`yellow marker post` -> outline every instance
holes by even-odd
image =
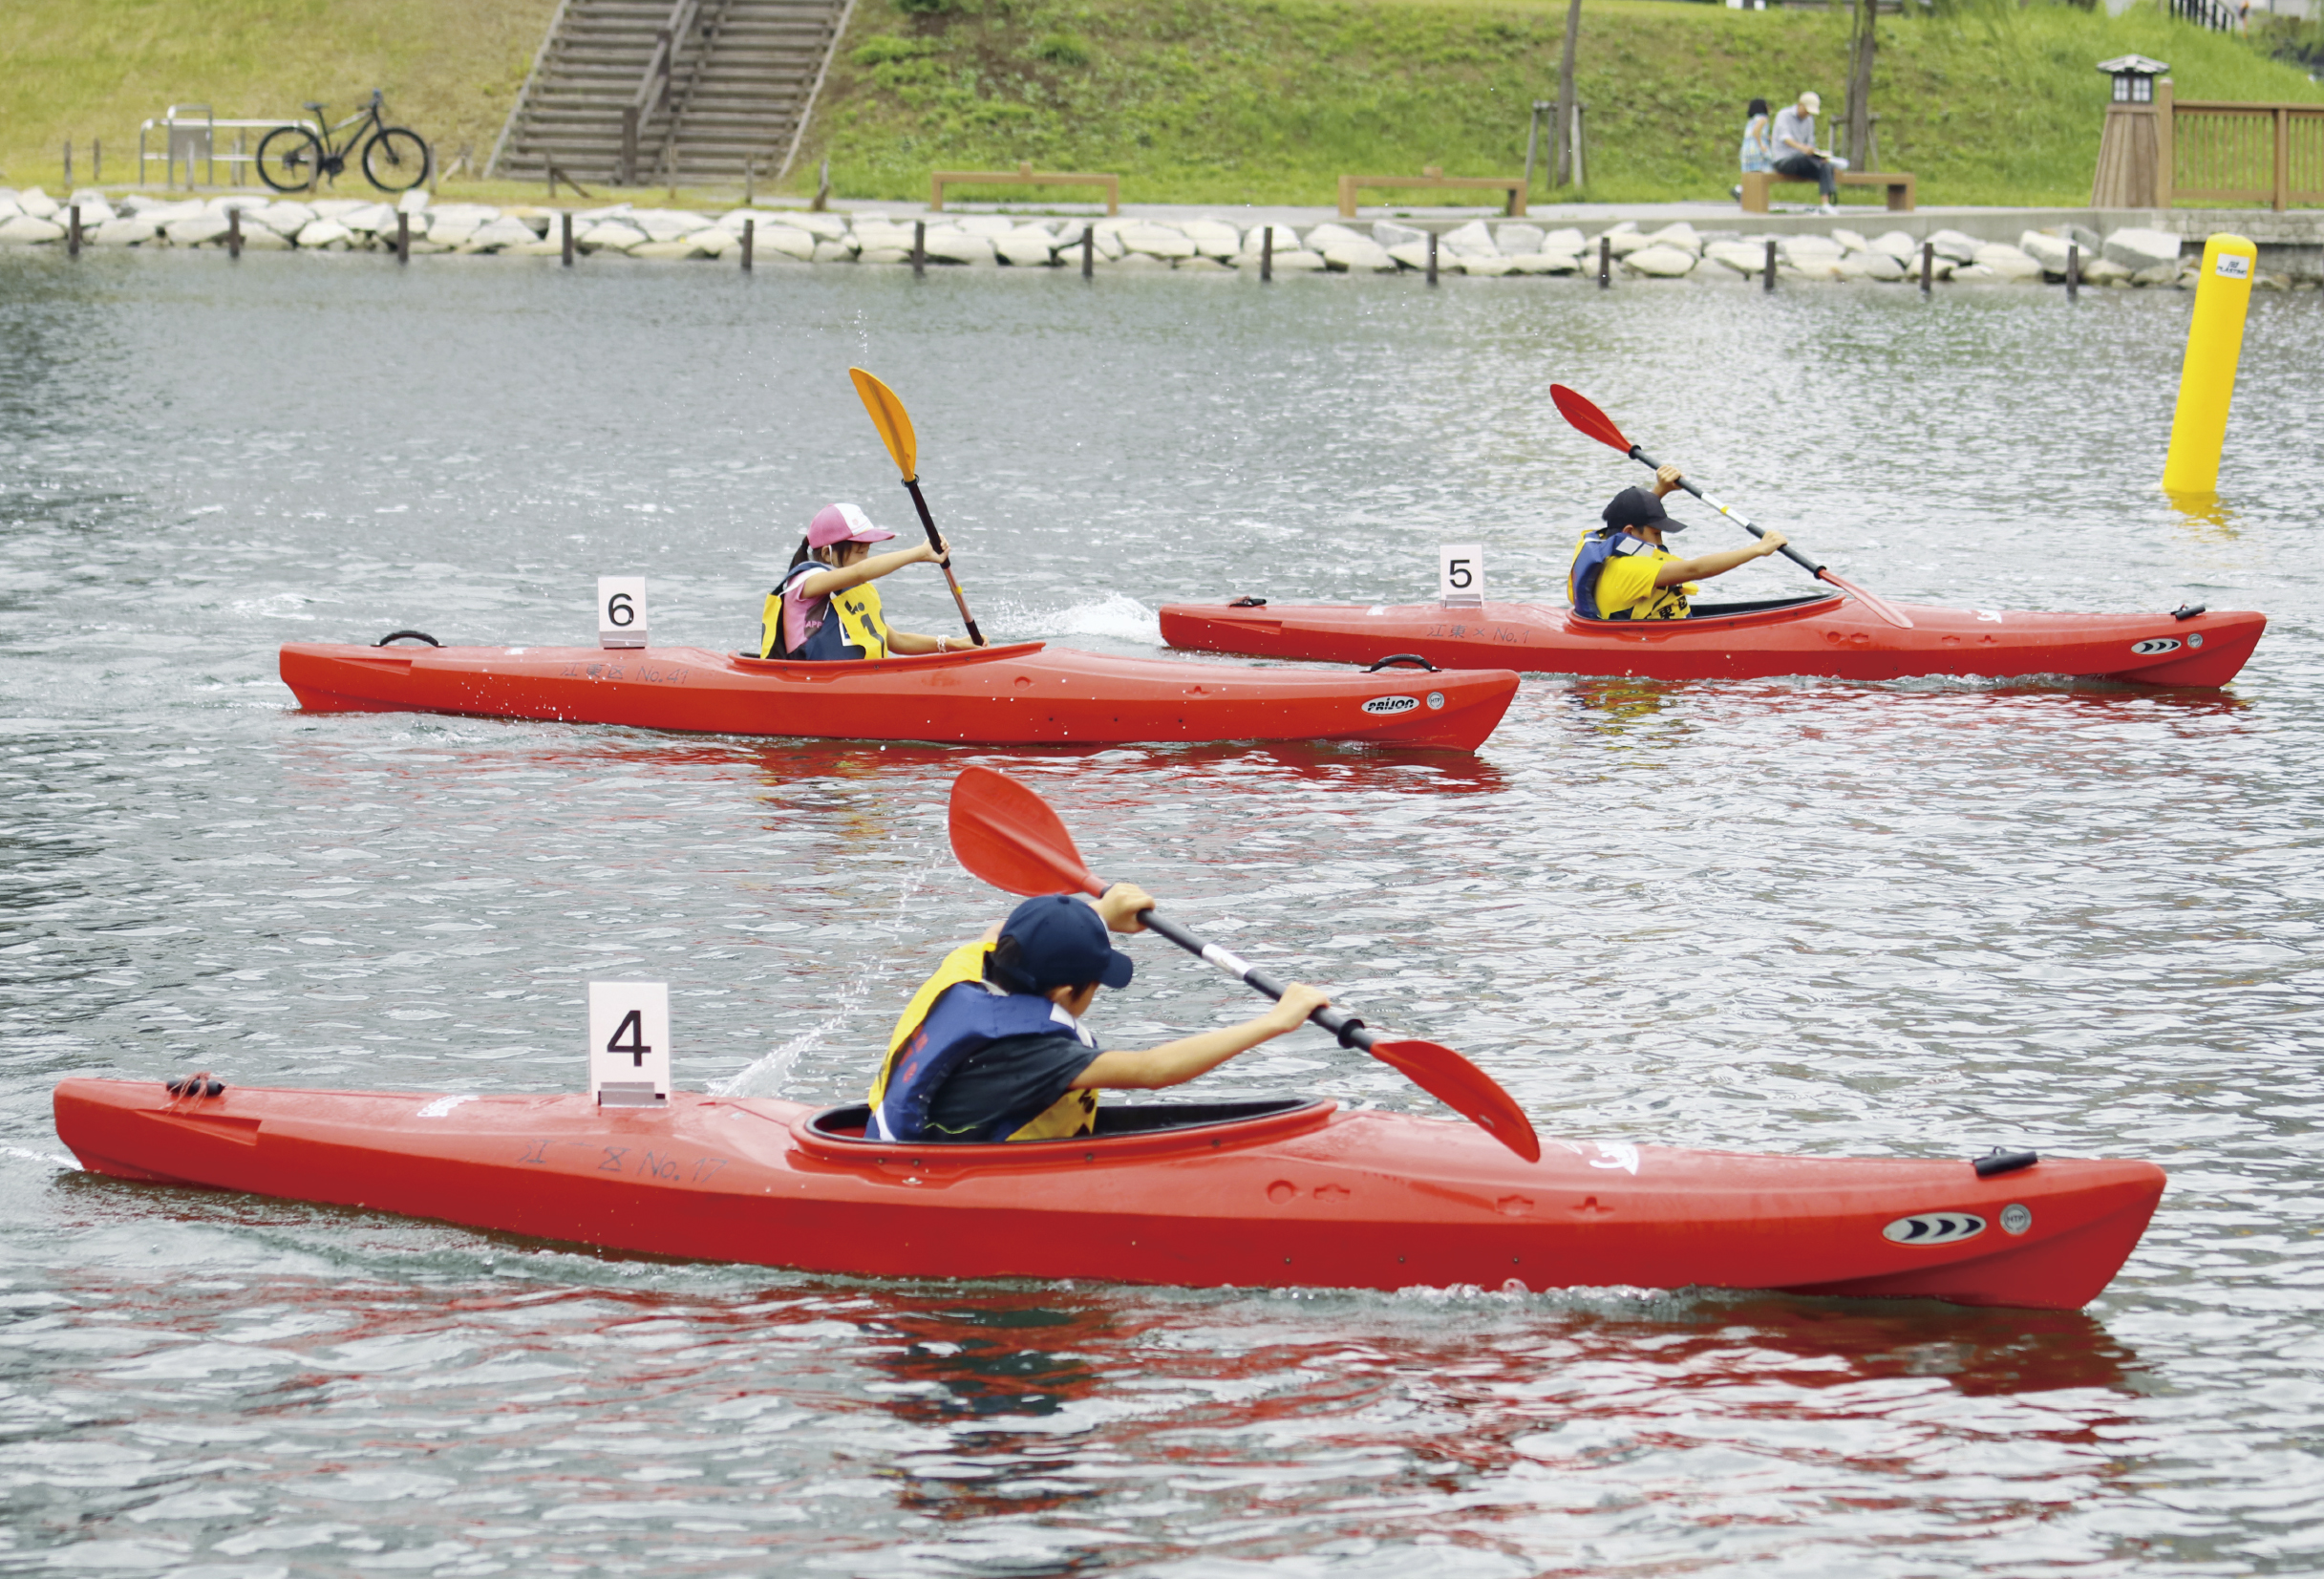
[[[2214,493],[2256,261],[2256,246],[2246,238],[2225,233],[2211,235],[2205,245],[2163,482],[2165,491],[2174,495],[2207,495]]]

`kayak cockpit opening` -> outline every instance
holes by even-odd
[[[1274,1117],[1321,1104],[1318,1099],[1280,1098],[1235,1101],[1104,1105],[1098,1108],[1092,1135],[1059,1139],[1000,1142],[1014,1147],[1073,1144],[1114,1136],[1156,1134],[1227,1125]],[[824,1139],[864,1141],[871,1110],[864,1103],[821,1110],[807,1120],[808,1129]],[[915,1145],[943,1145],[952,1143],[924,1139]],[[871,1142],[889,1146],[896,1142]]]
[[[1837,601],[1840,594],[1824,591],[1769,599],[1725,603],[1696,603],[1692,606],[1690,619],[1696,620],[1766,612]]]

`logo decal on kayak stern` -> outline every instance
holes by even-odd
[[[1969,1211],[1917,1213],[1892,1221],[1883,1230],[1884,1237],[1893,1242],[1919,1247],[1955,1244],[1974,1237],[1983,1232],[1987,1225],[1982,1217]]]
[[[2178,650],[2183,643],[2173,638],[2148,638],[2133,644],[2131,651],[2136,654],[2144,655],[2157,654]]]
[[[1387,695],[1371,698],[1360,704],[1363,712],[1373,715],[1394,715],[1414,711],[1420,706],[1418,699],[1408,695]]]
[[[1637,1148],[1633,1143],[1599,1141],[1592,1142],[1600,1155],[1588,1163],[1592,1168],[1620,1168],[1634,1177],[1638,1174],[1640,1159]]]

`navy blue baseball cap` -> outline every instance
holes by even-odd
[[[1606,507],[1602,514],[1608,528],[1624,529],[1641,526],[1656,526],[1667,532],[1683,530],[1686,523],[1668,516],[1659,497],[1634,486],[1622,489]]]
[[[1015,944],[1008,973],[1023,982],[1025,990],[1043,993],[1058,987],[1076,987],[1095,981],[1114,989],[1125,988],[1133,978],[1134,960],[1111,946],[1108,929],[1095,907],[1076,895],[1054,894],[1027,900],[1011,912],[1002,928],[1002,941]]]

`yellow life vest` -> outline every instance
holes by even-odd
[[[979,941],[952,950],[911,997],[892,1032],[888,1048],[868,1093],[876,1128],[897,1075],[900,1056],[948,990],[967,982],[985,987],[985,961],[994,945]],[[1068,1090],[1048,1108],[1007,1137],[1011,1142],[1068,1138],[1092,1133],[1099,1094],[1094,1089]],[[1018,1034],[1019,1027],[997,1025],[993,1028]],[[995,994],[1007,997],[1021,997],[1025,994]]]
[[[1622,604],[1603,596],[1606,576],[1612,571],[1626,579],[1635,576],[1634,566],[1652,569],[1677,556],[1625,533],[1586,531],[1577,543],[1568,589],[1575,608],[1584,617],[1612,620],[1686,619],[1691,611],[1689,596],[1700,590],[1695,582],[1656,587],[1650,579],[1644,592]]]
[[[880,595],[875,586],[868,583],[829,594],[823,620],[791,657],[812,660],[877,659],[888,656],[887,628],[885,621]],[[782,658],[783,592],[798,577],[833,566],[809,560],[795,567],[782,586],[770,592],[762,608],[758,657]]]

